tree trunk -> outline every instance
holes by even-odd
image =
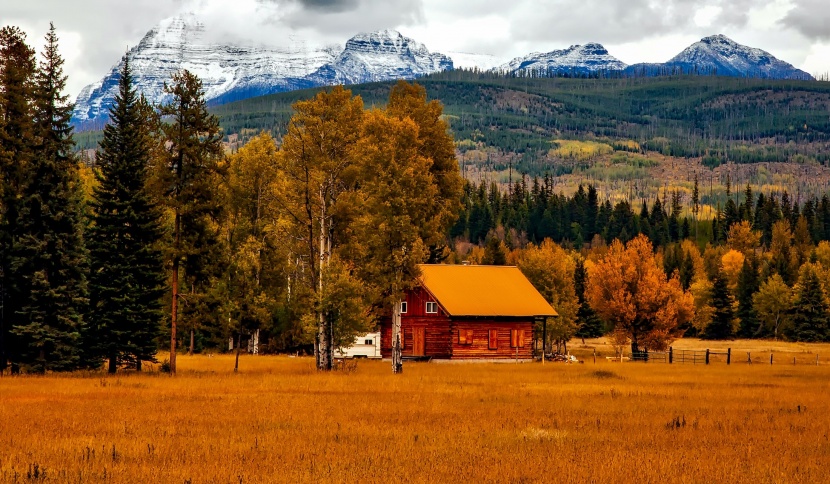
[[[117,373],[117,357],[114,352],[110,352],[109,358],[108,373],[113,374]]]
[[[393,342],[392,359],[392,368],[394,374],[399,374],[403,372],[402,361],[402,353],[400,333],[401,333],[401,322],[400,303],[396,302],[393,306],[392,327],[392,338]]]
[[[180,263],[178,254],[174,254],[173,258],[172,277],[171,285],[172,289],[171,327],[170,358],[170,374],[175,376],[176,372],[177,317],[178,309],[179,284],[178,281]],[[181,218],[178,212],[175,214],[174,231],[174,250],[179,250],[181,223]]]
[[[325,312],[321,306],[317,310],[318,323],[317,334],[317,349],[318,355],[317,362],[319,371],[328,371],[332,369],[331,346],[331,333]],[[321,209],[318,264],[318,284],[317,291],[318,301],[322,300],[324,288],[323,276],[327,258],[326,251],[326,208],[323,202]],[[322,193],[321,200],[323,200]]]
[[[240,352],[241,340],[241,333],[242,332],[238,333],[235,360],[234,373],[238,373],[239,361]]]
[[[190,336],[189,355],[193,356],[192,355],[194,354],[195,342],[195,333],[194,329],[191,328],[190,332]]]
[[[178,282],[179,262],[177,258],[174,258],[173,263],[172,284],[172,298],[171,321],[170,359],[170,374],[176,374],[176,341],[177,337],[176,333],[177,327],[178,297]]]
[[[141,372],[142,370],[142,360],[139,358],[137,358],[136,361],[136,370],[137,372]]]

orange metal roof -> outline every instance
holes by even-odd
[[[419,266],[422,272],[421,283],[436,298],[438,303],[452,316],[559,316],[551,306],[520,271],[516,266],[456,265],[424,265]]]

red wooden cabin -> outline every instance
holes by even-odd
[[[533,328],[535,320],[558,316],[556,312],[516,267],[508,266],[448,265],[420,265],[422,274],[417,288],[408,292],[401,304],[402,353],[404,357],[429,357],[437,359],[532,359]],[[381,323],[381,350],[383,358],[391,358],[392,338],[391,318],[385,318]]]

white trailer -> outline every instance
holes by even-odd
[[[356,337],[354,343],[349,347],[334,349],[334,358],[358,358],[381,359],[381,336],[380,332],[374,332]]]

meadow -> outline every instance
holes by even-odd
[[[602,340],[571,343],[584,364],[545,363],[464,364],[406,363],[403,375],[393,376],[388,362],[362,361],[348,371],[317,374],[313,359],[281,356],[242,356],[239,373],[233,373],[233,355],[180,356],[177,377],[159,373],[83,374],[0,378],[0,482],[146,483],[383,482],[827,482],[830,475],[830,345],[794,345],[769,342],[730,342],[742,351],[775,351],[777,364],[716,363],[709,366],[647,363],[592,362],[593,347],[605,355],[609,349]],[[682,339],[675,347],[707,347],[705,342]],[[791,355],[803,355],[794,366]],[[815,354],[823,357],[816,367]]]

